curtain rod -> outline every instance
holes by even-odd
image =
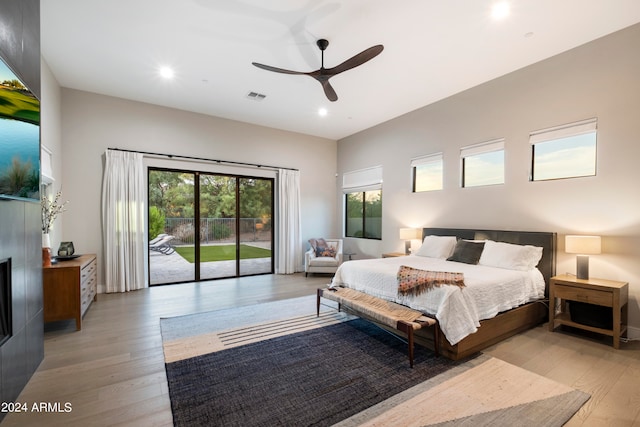
[[[176,155],[161,153],[141,151],[124,149],[116,148],[108,148],[108,150],[126,152],[137,153],[145,155],[158,156],[173,158],[201,161],[223,164],[233,165],[250,166],[258,168],[279,169],[291,170],[298,171],[298,169],[293,168],[283,167],[264,165],[242,162],[222,160],[205,158],[188,156],[180,155]]]

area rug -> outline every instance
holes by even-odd
[[[374,426],[479,425],[561,426],[589,399],[588,395],[483,354],[463,362],[454,362],[420,347],[416,348],[414,369],[409,368],[405,343],[369,322],[338,312],[329,303],[316,318],[314,296],[161,320],[168,384],[175,426],[241,426],[289,426],[370,425]]]

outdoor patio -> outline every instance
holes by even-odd
[[[176,252],[167,255],[159,252],[150,251],[149,255],[150,273],[150,284],[152,285],[190,281],[194,281],[194,276],[195,266],[186,260]],[[200,275],[202,280],[229,277],[235,277],[236,273],[236,261],[218,261],[201,263],[200,268]],[[240,261],[240,275],[244,275],[263,274],[271,272],[271,258],[254,258]],[[270,249],[270,242],[251,242],[252,245],[268,248]]]

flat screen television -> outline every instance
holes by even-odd
[[[36,97],[0,57],[0,198],[22,199],[28,201],[40,201],[40,102]]]

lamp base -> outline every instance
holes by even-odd
[[[589,257],[586,255],[579,255],[576,257],[577,263],[577,275],[576,275],[578,279],[589,280]]]
[[[411,242],[412,241],[408,240],[406,241],[405,242],[405,254],[408,255],[411,253],[411,246],[412,248]]]

